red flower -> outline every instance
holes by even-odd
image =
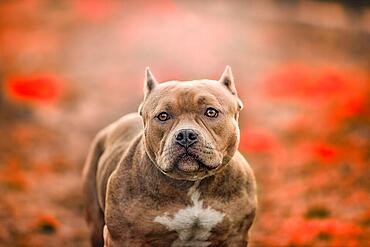
[[[23,190],[27,189],[29,182],[29,181],[26,175],[22,169],[21,170],[20,161],[17,159],[13,159],[8,162],[5,166],[1,167],[0,174],[0,183],[1,183],[11,188],[18,190]]]
[[[34,76],[32,77],[21,77],[9,79],[5,85],[7,93],[9,97],[19,101],[36,102],[51,102],[56,100],[60,96],[61,92],[61,85],[58,80],[50,76]]]
[[[48,234],[53,233],[60,227],[60,223],[53,215],[49,214],[43,214],[41,215],[40,215],[36,222],[36,227],[40,232]]]
[[[278,97],[302,96],[307,90],[305,85],[308,85],[310,80],[309,72],[306,67],[298,65],[292,65],[283,67],[273,72],[266,78],[265,83],[265,90],[269,96]]]
[[[337,71],[326,69],[321,71],[321,75],[315,80],[314,79],[310,94],[311,93],[315,93],[315,95],[325,96],[329,95],[333,95],[335,94],[337,95],[345,91],[346,88],[348,88],[349,84],[346,79],[346,77]]]
[[[315,155],[319,157],[321,159],[328,160],[333,160],[337,155],[337,151],[333,146],[326,144],[319,143],[313,147],[313,151]]]

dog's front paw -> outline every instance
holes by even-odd
[[[108,225],[104,225],[103,232],[104,243],[104,247],[109,247],[109,232],[107,226]]]

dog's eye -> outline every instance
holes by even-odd
[[[208,107],[205,113],[206,116],[212,118],[216,118],[218,115],[218,111],[215,109],[210,107],[209,109]]]
[[[165,121],[169,119],[170,118],[169,114],[165,112],[162,112],[158,114],[157,118],[161,121]]]

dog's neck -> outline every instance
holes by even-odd
[[[234,188],[239,188],[241,183],[245,183],[242,177],[233,172],[233,166],[229,164],[225,168],[214,175],[210,176],[198,181],[178,180],[174,179],[163,174],[149,158],[142,143],[143,136],[139,135],[133,142],[129,149],[126,151],[115,172],[117,177],[127,177],[128,172],[132,174],[128,182],[128,186],[132,186],[130,190],[131,195],[126,195],[126,197],[134,197],[139,194],[145,196],[147,201],[153,204],[153,208],[159,208],[165,206],[168,201],[181,204],[190,204],[188,193],[191,187],[197,184],[197,191],[204,196],[211,196],[215,198],[223,198],[228,201],[230,197],[239,196],[238,191]]]

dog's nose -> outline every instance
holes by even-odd
[[[180,129],[175,135],[175,137],[176,143],[183,147],[187,148],[189,147],[198,141],[198,136],[196,132],[194,130],[190,129]]]

